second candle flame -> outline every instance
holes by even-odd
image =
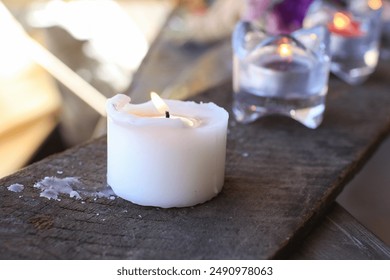
[[[277,51],[280,56],[280,57],[285,58],[290,58],[292,55],[292,46],[290,44],[286,43],[283,43],[278,46],[278,50]]]
[[[345,29],[349,27],[351,23],[349,16],[341,12],[337,12],[334,16],[333,21],[334,26],[338,29],[340,30]]]

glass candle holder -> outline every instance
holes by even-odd
[[[382,33],[381,40],[382,38],[381,45],[381,57],[384,59],[389,60],[390,58],[390,1],[383,2],[382,24]]]
[[[280,114],[293,118],[309,128],[317,128],[322,121],[325,108],[325,98],[327,93],[330,61],[329,54],[329,35],[327,29],[321,26],[310,29],[302,29],[287,35],[278,35],[272,36],[267,34],[250,22],[240,21],[233,32],[233,85],[234,93],[233,110],[236,120],[243,123],[249,123],[261,117],[272,114]]]
[[[345,2],[343,6],[325,1],[316,1],[309,10],[304,22],[304,26],[309,28],[321,24],[327,26],[331,34],[331,38],[330,49],[332,58],[331,67],[331,72],[348,83],[354,85],[361,84],[373,73],[377,66],[380,50],[381,19],[382,7],[382,0],[350,0]]]
[[[384,25],[382,37],[382,42],[381,55],[384,59],[389,60],[390,58],[390,22],[386,22]]]

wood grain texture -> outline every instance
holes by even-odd
[[[340,205],[336,204],[325,219],[305,240],[302,245],[291,256],[292,259],[302,259],[339,260],[357,260],[361,259],[366,260],[377,260],[382,259],[386,260],[390,259],[390,247],[385,244],[363,226],[346,211]]]
[[[335,79],[331,79],[325,121],[317,130],[310,130],[289,119],[281,117],[264,118],[250,125],[239,125],[232,118],[229,127],[225,184],[222,193],[207,203],[194,207],[178,209],[164,209],[138,206],[121,199],[88,199],[85,203],[63,196],[61,201],[51,201],[39,197],[39,191],[32,185],[46,176],[79,177],[86,190],[106,187],[106,140],[103,138],[53,157],[46,159],[0,181],[0,257],[8,259],[184,259],[254,259],[285,258],[292,252],[324,214],[344,185],[358,170],[388,133],[390,128],[390,97],[388,90],[390,83],[384,66],[363,86],[351,87]],[[213,89],[200,96],[197,100],[212,101],[230,110],[232,91],[230,82]],[[14,183],[23,183],[27,187],[22,194],[8,191],[6,187]],[[64,174],[58,175],[59,169]]]

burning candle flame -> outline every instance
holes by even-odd
[[[368,5],[371,9],[376,10],[380,9],[382,6],[382,1],[380,0],[369,0],[368,3]]]
[[[168,106],[158,94],[154,92],[150,92],[151,100],[154,105],[158,111],[158,112],[162,114],[167,114],[165,115],[169,116],[169,108]]]
[[[283,58],[287,58],[292,56],[292,47],[291,45],[286,43],[283,43],[278,46],[278,50],[277,50],[279,55]]]
[[[164,101],[157,93],[153,92],[151,92],[150,97],[151,95],[151,100],[153,104],[158,111],[160,113],[166,116],[164,117],[167,118],[174,119],[178,119],[180,120],[185,124],[190,127],[194,127],[196,124],[196,120],[194,119],[182,116],[175,115],[171,115],[169,112],[169,108],[167,104]]]
[[[342,30],[347,28],[350,26],[351,22],[349,16],[344,13],[340,12],[336,12],[333,19],[333,23],[336,29]]]

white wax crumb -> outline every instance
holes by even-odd
[[[71,191],[69,194],[70,197],[73,198],[80,199],[81,200],[82,199],[78,192],[76,191]]]
[[[24,195],[20,195],[19,198],[22,198],[23,196]]]
[[[249,155],[249,153],[245,152],[243,153],[242,154],[243,157],[248,157]]]
[[[142,216],[140,215],[137,216],[140,218],[142,218]]]
[[[59,170],[58,169],[57,174],[63,174],[63,171]]]
[[[60,194],[68,194],[72,198],[79,200],[83,200],[88,197],[89,198],[93,198],[94,202],[101,198],[107,198],[105,199],[115,200],[117,197],[113,191],[108,185],[96,188],[85,186],[78,178],[74,177],[59,178],[55,177],[45,177],[44,179],[34,184],[34,188],[39,188],[41,191],[40,196],[50,199],[59,200]],[[86,201],[81,201],[82,205],[86,203]]]
[[[127,213],[129,211],[127,210],[123,210],[124,213]]]
[[[97,213],[95,214],[98,216],[101,214]]]
[[[115,194],[111,188],[107,188],[101,191],[95,193],[97,194],[94,194],[98,197],[96,198],[107,198],[112,200],[115,199]]]
[[[59,194],[67,194],[71,197],[75,197],[77,199],[81,198],[77,192],[73,190],[72,186],[76,186],[80,183],[78,179],[73,177],[60,178],[54,177],[45,177],[44,179],[34,184],[34,187],[41,190],[40,197],[44,197],[48,199],[52,199],[60,201],[58,197]]]
[[[22,192],[24,188],[24,186],[22,184],[16,183],[11,185],[7,188],[9,191],[16,192]]]
[[[102,219],[103,223],[106,219]]]

